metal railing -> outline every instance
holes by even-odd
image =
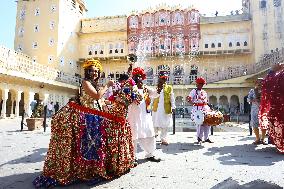
[[[32,77],[35,81],[39,80],[37,78],[45,79],[49,81],[56,81],[76,86],[79,86],[80,77],[65,73],[57,69],[51,68],[48,66],[43,65],[35,62],[33,62],[32,58],[29,57],[21,53],[19,53],[13,50],[0,46],[0,73],[10,74],[8,73],[11,72],[21,73],[16,75],[20,77],[24,75],[24,76],[28,76]]]

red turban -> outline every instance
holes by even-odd
[[[196,79],[196,83],[199,84],[205,84],[206,82],[206,80],[204,78],[200,77]]]
[[[132,74],[133,77],[138,76],[139,76],[143,79],[142,80],[146,79],[146,75],[144,69],[140,68],[141,67],[137,67],[133,69]]]
[[[164,79],[168,79],[169,77],[168,72],[166,71],[160,71],[159,76],[159,78]]]

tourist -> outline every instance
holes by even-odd
[[[260,139],[259,130],[259,120],[258,115],[260,102],[261,94],[261,86],[263,79],[264,78],[258,78],[255,83],[255,88],[250,90],[248,96],[247,100],[251,105],[251,114],[250,125],[252,128],[254,132],[256,138],[253,144],[257,145],[260,144],[266,144],[264,140],[265,138],[266,133],[266,129],[261,129],[261,137]]]
[[[50,102],[47,106],[47,117],[51,117],[53,113],[53,102]]]
[[[194,120],[198,113],[198,111],[202,111],[202,113],[203,113],[207,111],[211,111],[210,107],[208,106],[208,102],[207,95],[206,91],[202,89],[203,87],[206,83],[205,79],[201,77],[200,77],[196,79],[196,89],[194,89],[192,90],[187,98],[188,102],[193,105],[192,110],[191,119]],[[209,136],[210,126],[208,125],[200,124],[196,122],[195,121],[196,126],[197,138],[197,143],[200,144],[201,144],[203,136],[204,138],[204,142],[213,143],[209,138]]]
[[[31,109],[32,113],[34,113],[36,105],[37,105],[37,102],[34,98],[30,104]],[[2,106],[1,105],[1,107],[2,107]]]
[[[57,113],[59,109],[59,102],[56,102],[56,104],[54,106],[55,113]]]
[[[155,129],[155,135],[157,136],[159,135],[159,131],[161,131],[160,136],[162,145],[168,145],[169,143],[167,138],[168,128],[168,127],[172,127],[173,123],[172,116],[172,114],[175,110],[175,100],[173,91],[172,86],[168,85],[167,84],[166,82],[168,78],[168,76],[167,72],[161,71],[159,74],[158,84],[157,89],[157,93],[160,94],[159,97],[155,98],[153,102],[153,109],[152,114],[153,118],[153,122]]]

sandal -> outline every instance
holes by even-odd
[[[264,145],[268,145],[268,143],[267,143],[263,140],[261,140],[260,143]]]
[[[258,145],[263,143],[259,140],[257,141],[255,141],[251,144]]]

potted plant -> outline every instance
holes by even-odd
[[[40,100],[38,100],[36,105],[31,116],[31,117],[26,119],[28,130],[32,131],[36,129],[40,129],[42,127],[44,118],[43,119],[44,107],[42,104],[42,101]]]

